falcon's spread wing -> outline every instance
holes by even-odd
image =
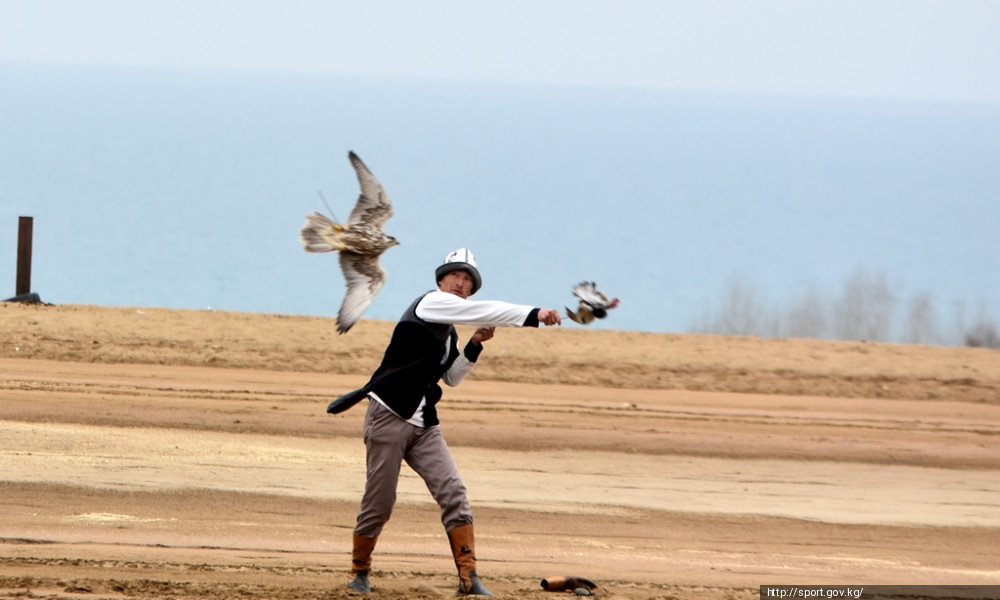
[[[346,225],[355,225],[360,223],[379,228],[394,214],[391,200],[377,179],[356,154],[352,150],[349,154],[349,159],[356,171],[361,189],[361,193],[347,221]]]
[[[349,252],[341,251],[339,258],[341,267],[346,281],[347,291],[339,311],[337,319],[337,331],[342,334],[348,331],[361,317],[364,312],[372,303],[385,282],[387,273],[380,265],[377,257],[365,256]]]

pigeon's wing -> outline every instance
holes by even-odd
[[[606,295],[596,289],[596,284],[593,282],[582,282],[573,287],[573,294],[584,302],[595,308],[608,308],[611,304]]]
[[[594,315],[589,306],[585,303],[581,302],[576,312],[571,311],[567,306],[566,309],[566,314],[574,322],[584,325],[588,324],[594,320]]]
[[[344,334],[360,319],[364,312],[372,303],[385,282],[387,273],[381,266],[377,257],[369,257],[341,250],[339,257],[341,268],[346,281],[347,291],[339,311],[337,319],[337,327],[338,333]]]
[[[349,159],[356,171],[361,189],[361,193],[350,215],[346,224],[350,225],[365,223],[381,228],[384,224],[393,214],[393,208],[391,200],[377,179],[356,154],[352,150],[349,154]]]

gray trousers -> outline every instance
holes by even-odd
[[[472,523],[472,514],[466,490],[450,452],[438,426],[423,428],[417,427],[400,418],[377,401],[370,399],[364,425],[364,440],[366,448],[367,480],[354,534],[370,538],[377,537],[389,519],[396,500],[396,492],[402,461],[406,462],[424,481],[428,489],[441,508],[441,520],[447,532],[459,526]]]

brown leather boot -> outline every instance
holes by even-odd
[[[354,534],[353,540],[351,580],[349,586],[356,591],[367,594],[371,592],[370,584],[368,577],[372,562],[371,556],[377,540],[377,535],[374,539]]]
[[[455,562],[460,579],[458,589],[459,593],[463,594],[489,596],[494,596],[481,582],[476,572],[476,561],[475,552],[474,529],[472,523],[453,528],[448,534]]]

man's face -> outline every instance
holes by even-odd
[[[471,294],[474,283],[472,276],[466,270],[457,270],[446,273],[438,283],[440,291],[451,293],[464,299],[468,298]]]

